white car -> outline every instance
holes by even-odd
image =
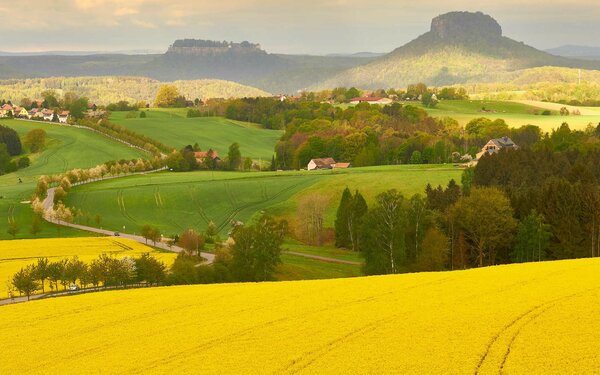
[[[69,290],[72,291],[76,291],[80,289],[80,287],[79,286],[75,284],[71,284],[69,287]]]

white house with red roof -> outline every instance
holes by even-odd
[[[68,111],[62,111],[58,116],[59,122],[62,123],[67,123],[68,119],[70,116],[70,112]]]

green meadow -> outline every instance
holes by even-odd
[[[67,204],[81,210],[80,223],[93,225],[93,217],[101,215],[103,228],[136,233],[145,224],[156,225],[166,235],[177,234],[190,227],[203,231],[212,220],[225,235],[229,229],[232,220],[247,221],[258,212],[265,211],[287,219],[294,225],[299,200],[304,196],[312,194],[322,195],[327,203],[326,212],[326,226],[332,226],[338,202],[345,187],[362,192],[368,202],[372,202],[376,194],[394,188],[408,196],[423,192],[427,183],[446,185],[451,178],[459,181],[462,171],[452,166],[406,165],[400,166],[371,167],[332,171],[248,172],[212,172],[208,171],[143,175],[105,181],[73,188],[67,199]]]
[[[187,145],[197,143],[204,152],[211,148],[217,151],[221,157],[226,156],[229,146],[235,142],[239,143],[243,156],[270,161],[274,151],[274,146],[281,136],[283,132],[275,130],[266,130],[255,124],[230,120],[219,117],[186,118],[187,109],[152,109],[145,111],[147,118],[127,118],[129,112],[114,112],[110,120],[131,130],[148,136],[176,149],[180,149]]]
[[[38,154],[29,155],[32,162],[31,166],[10,174],[0,176],[0,210],[3,214],[0,223],[0,239],[6,239],[13,238],[6,232],[9,221],[14,220],[19,228],[18,238],[31,238],[30,230],[33,214],[28,203],[20,203],[29,201],[39,176],[63,172],[75,168],[93,167],[106,161],[116,159],[129,159],[148,156],[146,154],[87,130],[66,127],[48,123],[39,123],[17,120],[0,120],[0,124],[13,128],[22,136],[32,129],[41,128],[47,132],[47,140],[46,149]],[[55,226],[44,222],[37,237],[49,237],[77,235],[81,232],[66,228],[59,229]]]

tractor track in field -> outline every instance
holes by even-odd
[[[229,214],[227,218],[222,221],[217,227],[219,232],[225,228],[227,224],[231,223],[240,212],[251,207],[261,205],[273,200],[278,197],[294,189],[303,183],[303,181],[300,181],[281,190],[274,194],[270,197],[267,195],[265,199],[260,201],[252,202],[247,203],[237,207],[234,207],[233,211]]]
[[[490,359],[490,355],[494,350],[503,351],[502,360],[495,366],[491,364],[499,373],[503,373],[507,361],[511,351],[512,346],[524,327],[533,322],[542,315],[556,306],[561,302],[568,300],[589,292],[600,289],[599,287],[588,289],[578,292],[550,300],[537,305],[517,316],[500,330],[497,334],[492,337],[478,363],[475,370],[475,375],[480,374],[482,369]],[[502,338],[509,338],[509,341],[505,348],[496,348],[496,346],[501,345]]]
[[[190,199],[192,203],[196,208],[196,210],[200,216],[200,219],[195,222],[196,226],[199,222],[203,221],[208,225],[210,221],[210,219],[206,214],[196,196],[196,191],[195,193],[196,188],[192,185],[188,185],[188,192],[190,196]]]
[[[117,193],[117,199],[122,216],[129,221],[130,221],[137,224],[137,220],[127,211],[125,204],[123,192],[123,189],[119,189]]]

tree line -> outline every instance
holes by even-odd
[[[9,287],[22,295],[29,297],[37,292],[45,293],[47,285],[51,292],[59,292],[61,285],[63,291],[72,285],[83,288],[90,286],[97,287],[123,287],[136,283],[146,283],[150,285],[156,285],[164,282],[166,275],[166,266],[148,253],[144,253],[137,257],[128,257],[118,258],[104,253],[89,263],[85,263],[77,257],[55,261],[51,261],[47,258],[39,258],[37,262],[22,268],[11,277]]]
[[[288,229],[286,221],[279,221],[268,215],[263,215],[251,224],[235,223],[227,241],[221,242],[218,236],[218,230],[214,224],[209,225],[204,233],[199,233],[192,229],[185,230],[181,235],[173,236],[170,243],[180,245],[184,251],[180,253],[169,268],[146,252],[140,256],[119,258],[105,254],[101,255],[90,263],[85,263],[77,257],[52,262],[45,258],[38,259],[36,263],[26,266],[10,278],[10,289],[28,297],[38,292],[46,293],[46,285],[53,292],[68,289],[72,284],[84,288],[89,286],[98,287],[125,287],[132,284],[145,283],[152,285],[170,285],[227,282],[252,282],[272,280],[281,261],[281,247]],[[156,244],[162,237],[159,229],[150,225],[144,225],[141,230],[142,234],[147,240]],[[215,244],[216,254],[214,264],[205,265],[201,253],[206,242]]]
[[[460,186],[453,180],[445,187],[427,185],[424,195],[419,194],[407,198],[393,189],[378,195],[372,205],[368,207],[359,191],[353,194],[346,188],[339,203],[335,224],[335,242],[337,246],[361,252],[365,259],[365,273],[378,274],[467,268],[519,262],[582,258],[600,256],[600,149],[556,151],[547,148],[548,142],[541,141],[533,149],[505,150],[482,157],[476,167],[464,171]]]

